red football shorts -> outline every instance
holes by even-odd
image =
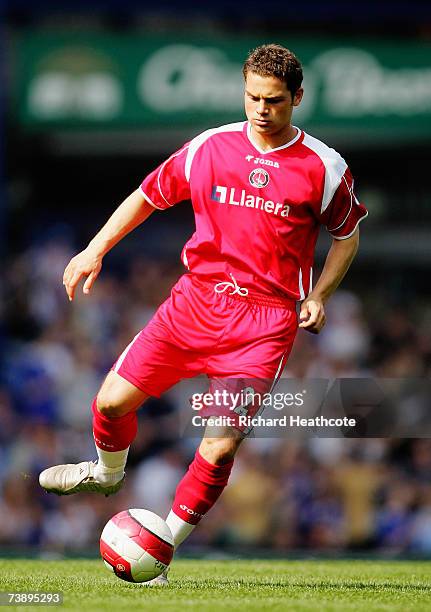
[[[191,274],[184,274],[173,288],[170,297],[162,304],[146,327],[140,331],[120,356],[112,368],[118,374],[149,395],[157,397],[182,379],[205,374],[211,379],[211,389],[215,386],[217,380],[230,378],[255,379],[274,381],[281,373],[291,350],[298,326],[295,300],[255,294],[244,297],[237,294],[229,295],[229,291],[217,293],[213,282],[203,281]]]

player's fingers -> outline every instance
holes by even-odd
[[[68,296],[69,301],[72,301],[74,296],[74,292],[72,288],[71,288],[69,284],[64,283],[65,288],[67,296]]]
[[[311,320],[307,320],[300,323],[298,327],[306,329],[308,329],[315,325],[316,322]]]
[[[90,273],[85,282],[83,288],[83,293],[87,295],[90,291],[98,275],[98,270]]]
[[[75,292],[75,286],[69,283],[65,284],[66,293],[67,293],[69,300],[69,301],[73,301]]]
[[[314,326],[318,334],[320,332],[324,325],[326,318],[325,320],[325,315],[323,311],[320,311],[316,320],[315,326]]]
[[[310,315],[309,304],[307,303],[308,304],[303,304],[300,311],[299,318],[302,321],[307,321]]]
[[[67,265],[64,270],[63,277],[63,282],[67,281],[73,274],[75,270],[75,265],[74,258],[72,258],[72,259]]]
[[[325,313],[322,313],[322,316],[319,323],[319,327],[318,331],[320,332],[321,330],[324,326],[326,322],[326,317]]]
[[[318,321],[316,322],[308,322],[307,321],[305,325],[302,325],[298,326],[301,327],[306,331],[311,333],[316,334],[320,332],[321,327]]]
[[[300,316],[301,322],[299,326],[302,327],[310,327],[316,323],[319,312],[317,305],[312,303],[307,303],[306,308],[301,310]]]
[[[75,272],[71,278],[65,282],[65,288],[70,301],[74,300],[75,291],[76,287],[80,280],[83,275],[83,272],[79,273]]]
[[[305,327],[306,331],[316,334],[320,333],[326,321],[326,317],[323,311],[321,311],[318,316],[316,322],[308,327]]]
[[[314,333],[318,333],[323,325],[323,319],[325,316],[323,306],[319,303],[313,301],[309,301],[305,306],[307,307],[307,311],[303,310],[301,314],[304,312],[308,312],[308,317],[299,324],[299,327],[305,329]],[[300,314],[300,318],[303,318]]]
[[[63,277],[63,285],[67,292],[67,290],[70,285],[71,279],[72,277],[69,275]]]
[[[70,275],[67,267],[63,275],[63,279],[62,282],[68,296],[68,298],[69,296]]]

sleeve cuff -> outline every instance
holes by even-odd
[[[154,204],[147,194],[144,191],[142,187],[142,185],[140,185],[139,189],[141,193],[147,202],[156,209],[159,210],[164,210],[164,209]]]
[[[330,232],[329,232],[332,237],[336,240],[344,240],[350,238],[356,231],[358,227],[360,222],[364,220],[368,215],[368,211],[367,211],[364,216],[358,219],[358,220],[354,228],[348,235],[342,236],[336,236]]]

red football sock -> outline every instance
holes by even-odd
[[[224,465],[214,465],[205,460],[197,450],[194,459],[190,465],[188,471],[180,482],[176,490],[175,498],[173,503],[172,510],[176,515],[186,522],[191,524],[196,525],[215,503],[227,484],[231,471],[233,465],[233,461]]]
[[[102,414],[97,408],[95,398],[92,405],[93,419],[93,434],[96,446],[106,451],[113,452],[123,450],[128,448],[135,437],[137,432],[137,418],[136,411],[132,411],[125,415],[120,417],[108,417]]]

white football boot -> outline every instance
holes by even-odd
[[[168,573],[170,568],[168,567],[167,569],[163,571],[160,575],[153,579],[144,583],[142,583],[146,586],[152,586],[165,587],[169,586],[170,582],[169,584]]]
[[[76,464],[66,464],[54,466],[46,469],[39,474],[39,484],[48,492],[54,493],[58,495],[69,495],[81,492],[94,492],[103,494],[107,496],[117,493],[123,484],[125,476],[117,483],[104,486],[95,479],[94,474],[94,470],[97,464],[91,461],[86,461]]]

